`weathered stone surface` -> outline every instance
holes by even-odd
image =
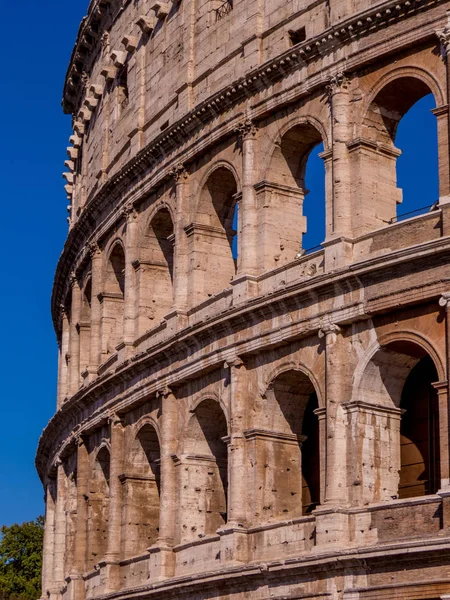
[[[448,1],[301,3],[297,0],[187,0],[167,2],[93,0],[80,29],[64,91],[64,109],[75,117],[64,177],[70,202],[70,234],[57,268],[53,297],[53,314],[60,350],[57,411],[40,439],[36,465],[46,490],[47,511],[43,577],[44,598],[71,600],[127,597],[238,600],[248,599],[420,600],[450,597],[450,495],[448,370],[450,362],[449,116]],[[399,120],[416,100],[433,93],[439,144],[439,201],[430,213],[395,223],[402,192],[397,186],[395,132]],[[309,226],[303,212],[305,163],[310,150],[323,141],[326,176],[326,238],[318,251],[305,254],[301,238]],[[237,257],[231,252],[238,205]]]

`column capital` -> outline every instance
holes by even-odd
[[[248,118],[240,122],[235,126],[234,131],[237,135],[241,141],[244,141],[255,137],[258,129],[257,126],[253,120]]]
[[[241,357],[237,356],[234,357],[229,359],[224,362],[224,367],[225,369],[234,367],[239,369],[240,368],[244,366],[245,366],[245,364]]]
[[[69,281],[70,287],[74,288],[79,283],[78,278],[75,273],[76,272],[71,272],[70,276],[69,277]]]
[[[450,292],[449,292],[442,294],[442,295],[439,300],[439,306],[446,308],[446,310],[449,310],[450,306]]]
[[[125,424],[124,423],[123,418],[119,415],[117,413],[113,412],[108,417],[108,424],[112,426],[121,425]]]
[[[341,332],[341,328],[336,324],[329,320],[322,320],[320,323],[318,335],[320,339],[326,338],[325,339],[327,343],[334,344],[338,336]]]
[[[182,183],[187,180],[189,176],[189,172],[187,168],[184,164],[180,163],[180,164],[176,165],[170,170],[169,174],[171,178],[173,178],[176,184]]]
[[[163,386],[159,388],[158,388],[156,392],[156,397],[159,398],[166,398],[171,395],[173,395],[173,390],[168,386]]]
[[[450,25],[446,25],[444,28],[436,30],[435,33],[438,38],[440,43],[441,53],[442,58],[446,58],[450,50]]]
[[[124,206],[121,211],[121,216],[125,219],[127,223],[131,223],[136,221],[138,216],[137,210],[136,209],[132,203],[129,203]]]
[[[328,92],[330,96],[338,92],[347,91],[350,84],[350,79],[344,71],[340,71],[330,77],[329,81],[326,87]]]
[[[101,251],[100,247],[97,242],[92,242],[88,244],[88,246],[87,251],[91,258],[92,259],[101,257]]]

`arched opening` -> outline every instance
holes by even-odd
[[[110,453],[107,447],[102,446],[98,452],[93,465],[90,481],[89,499],[88,508],[88,534],[87,555],[88,570],[93,568],[105,556],[107,545],[107,532],[109,505],[110,456]]]
[[[303,123],[290,128],[282,137],[271,158],[265,181],[258,188],[257,193],[265,195],[261,200],[264,206],[261,242],[264,246],[264,270],[275,268],[298,257],[322,243],[325,237],[325,168],[319,154],[323,149],[323,140],[319,131],[309,123]]]
[[[137,281],[139,301],[139,331],[142,333],[159,324],[173,307],[173,283],[174,261],[174,230],[171,216],[168,208],[162,208],[153,216],[144,240],[141,258],[137,272]]]
[[[432,384],[438,382],[438,375],[434,364],[430,357],[426,356],[420,360],[412,369],[406,380],[402,393],[400,407],[403,412],[400,430],[401,459],[399,489],[399,498],[405,498],[428,495],[436,493],[440,486],[439,425],[437,392]]]
[[[395,138],[395,145],[403,152],[397,161],[397,186],[403,190],[403,201],[401,205],[397,205],[397,220],[417,215],[429,211],[431,206],[439,199],[438,154],[437,124],[436,118],[431,111],[436,105],[433,94],[427,94],[413,105],[399,122]],[[420,174],[420,176],[412,177],[413,173]]]
[[[80,369],[82,374],[87,369],[90,359],[90,339],[91,317],[92,287],[92,281],[90,276],[84,286],[82,291],[81,314],[79,325],[80,353]]]
[[[196,409],[189,423],[184,447],[187,457],[182,474],[183,479],[182,486],[183,493],[181,519],[181,535],[184,540],[199,538],[214,533],[227,522],[228,482],[228,474],[227,447],[226,438],[228,434],[226,418],[218,402],[211,399],[202,402]]]
[[[368,110],[363,125],[363,135],[364,147],[359,153],[361,180],[360,191],[362,204],[359,210],[367,229],[384,226],[397,220],[399,215],[414,216],[411,212],[432,205],[438,198],[437,139],[437,126],[434,116],[428,113],[434,102],[434,98],[428,85],[422,80],[412,76],[404,76],[389,82],[377,93]],[[426,184],[422,195],[417,181],[422,178]],[[424,177],[424,167],[431,179]],[[411,176],[419,171],[420,177]],[[418,135],[419,128],[423,132],[423,136]],[[400,187],[407,182],[405,190]],[[414,157],[414,147],[418,154]]]
[[[125,276],[125,255],[123,247],[120,243],[116,243],[109,257],[107,265],[105,281],[105,287],[101,297],[102,307],[102,354],[107,355],[112,354],[116,351],[116,347],[122,339],[123,335]]]
[[[310,152],[306,162],[305,173],[305,183],[306,187],[303,208],[303,214],[306,219],[306,223],[307,227],[302,239],[302,249],[307,253],[320,249],[320,246],[325,239],[326,235],[325,187],[325,165],[321,155],[324,151],[324,147],[323,142],[315,146]]]
[[[192,286],[195,302],[199,302],[229,287],[237,269],[238,246],[237,233],[233,225],[237,223],[237,182],[231,170],[225,167],[218,167],[209,177],[201,191],[196,217],[196,222],[187,230],[190,241],[190,253],[192,257],[192,275],[194,282]]]
[[[127,472],[123,477],[124,493],[124,518],[123,522],[124,532],[122,538],[123,550],[122,555],[126,558],[144,553],[153,544],[157,541],[159,533],[160,503],[160,446],[158,436],[154,427],[150,424],[146,424],[141,427],[134,440],[130,451]]]
[[[439,489],[440,479],[439,418],[437,394],[433,384],[439,380],[434,362],[422,347],[409,341],[388,343],[377,351],[366,367],[361,381],[359,393],[361,400],[376,407],[376,419],[371,416],[364,429],[366,438],[372,442],[366,444],[364,457],[354,457],[356,462],[366,465],[364,473],[359,477],[368,501],[375,502],[398,497],[403,498],[421,496],[434,493]]]
[[[308,376],[301,371],[289,370],[277,376],[267,391],[262,425],[265,441],[260,446],[264,454],[261,458],[267,465],[262,484],[264,492],[263,505],[263,513],[266,520],[295,517],[310,513],[320,502],[320,469],[319,426],[318,419],[314,411],[318,408],[318,401],[314,386]]]

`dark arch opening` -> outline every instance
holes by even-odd
[[[107,272],[106,290],[107,292],[120,294],[123,296],[125,288],[125,256],[123,248],[120,244],[116,244],[110,255]]]
[[[302,246],[306,253],[319,249],[326,236],[325,184],[325,167],[324,162],[320,155],[325,149],[322,141],[311,150],[307,159],[305,171],[305,197],[303,207],[303,213],[306,218],[307,230],[303,235]]]
[[[301,371],[291,370],[281,374],[275,379],[266,393],[268,405],[265,427],[274,432],[273,440],[269,442],[271,451],[278,457],[278,462],[274,469],[273,478],[275,482],[271,489],[266,491],[267,497],[263,503],[272,507],[270,516],[276,518],[309,514],[320,502],[320,465],[319,426],[318,419],[314,411],[318,408],[318,401],[314,386],[308,376]]]
[[[438,399],[437,392],[432,384],[438,381],[438,375],[434,364],[430,357],[426,356],[419,361],[413,368],[407,378],[401,396],[400,408],[405,411],[402,417],[400,432],[401,456],[401,463],[399,489],[399,498],[406,498],[437,493],[440,485],[439,419],[438,414]]]
[[[146,551],[148,547],[155,543],[159,537],[161,483],[160,462],[161,457],[159,440],[155,428],[149,422],[141,427],[132,444],[127,467],[127,474],[123,477],[124,493],[123,556],[127,557],[139,555]]]

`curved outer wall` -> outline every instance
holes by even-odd
[[[66,78],[63,107],[74,116],[65,177],[69,201],[69,235],[56,271],[52,308],[59,345],[58,410],[41,436],[36,462],[47,495],[42,597],[75,600],[109,598],[258,599],[437,599],[450,597],[450,480],[448,402],[450,268],[449,99],[450,90],[448,3],[438,0],[362,1],[222,0],[93,0],[81,25]],[[434,96],[439,158],[439,199],[430,212],[398,222],[395,215],[403,194],[397,186],[395,132],[399,120],[415,102],[430,92]],[[309,225],[303,213],[305,164],[310,151],[323,142],[326,203],[325,240],[320,248],[306,253],[301,240]]]

